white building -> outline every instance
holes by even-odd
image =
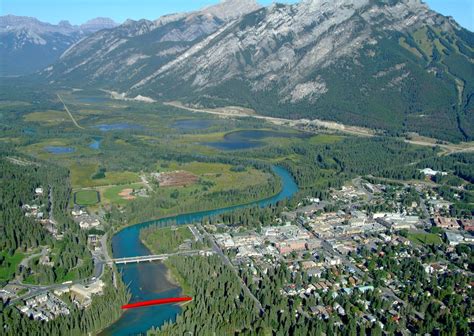
[[[421,169],[420,172],[427,176],[434,176],[439,174],[443,176],[446,176],[448,172],[436,171],[430,168],[424,168],[426,169]]]
[[[87,229],[99,226],[100,225],[100,221],[98,219],[94,219],[92,220],[84,220],[79,223],[81,229]]]
[[[463,242],[464,241],[464,237],[462,235],[455,233],[447,231],[446,233],[446,237],[450,246],[455,246]]]

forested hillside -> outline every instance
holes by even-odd
[[[36,273],[38,278],[29,280],[45,283],[59,282],[67,275],[81,277],[88,276],[92,271],[92,261],[90,253],[86,247],[87,241],[87,236],[85,232],[80,230],[78,224],[74,223],[67,212],[70,196],[69,174],[67,169],[59,166],[19,155],[15,152],[2,150],[0,154],[0,233],[0,245],[5,252],[11,256],[19,252],[25,252],[41,245],[50,247],[54,254],[54,268],[39,265]],[[47,231],[44,224],[32,217],[26,217],[22,206],[34,204],[40,205],[43,213],[52,215],[58,234],[62,234],[62,239],[56,239]],[[30,270],[22,268],[20,275],[20,270],[16,270],[21,277],[25,278],[29,276]],[[36,196],[34,190],[41,186],[44,191],[43,195]]]

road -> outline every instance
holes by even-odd
[[[55,220],[54,219],[54,200],[52,187],[50,184],[48,194],[49,212],[49,219],[52,224],[56,224]]]
[[[85,129],[85,128],[79,125],[73,116],[59,94],[57,94],[57,96],[63,105],[65,109],[75,126],[80,129]]]
[[[16,284],[15,282],[11,282],[11,284],[14,284],[20,287],[28,288],[29,292],[23,295],[8,302],[8,306],[14,304],[21,300],[26,300],[32,297],[34,297],[43,293],[56,290],[56,289],[69,287],[74,284],[80,284],[87,285],[94,282],[95,280],[87,278],[88,279],[83,279],[77,280],[67,284],[63,283],[61,284],[47,285],[34,285]]]
[[[352,180],[353,185],[357,188],[359,192],[364,193],[367,195],[367,202],[370,203],[370,202],[373,198],[373,194],[367,190],[363,185],[362,187],[362,179],[361,177],[357,177]]]
[[[21,266],[27,268],[28,266],[29,261],[34,258],[39,256],[43,257],[44,256],[48,253],[48,251],[47,247],[42,247],[42,248],[41,252],[34,254],[31,255],[23,259],[20,263]]]
[[[259,300],[255,297],[238,273],[227,256],[223,252],[220,248],[216,243],[213,237],[203,228],[201,224],[197,224],[197,226],[204,234],[208,238],[212,245],[212,249],[214,250],[217,255],[219,255],[223,262],[231,268],[238,279],[242,289],[248,296],[252,298],[256,305],[260,313],[263,315],[265,311],[262,305]]]
[[[209,249],[205,249],[201,250],[186,250],[173,253],[169,253],[156,255],[143,255],[132,257],[128,257],[111,259],[106,261],[109,264],[115,263],[116,264],[139,263],[140,262],[148,262],[160,260],[165,260],[173,256],[189,256],[198,255],[204,252],[209,252]]]
[[[199,231],[195,226],[192,225],[188,227],[194,236],[196,240],[196,241],[201,242],[202,242],[203,238]]]

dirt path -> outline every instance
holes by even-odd
[[[57,94],[57,96],[63,105],[65,109],[75,126],[80,129],[85,129],[85,128],[79,125],[73,116],[64,102],[59,94]]]
[[[429,141],[417,140],[411,140],[405,139],[404,141],[411,144],[415,145],[433,147],[438,147],[442,149],[442,152],[438,155],[442,156],[465,152],[474,152],[474,142],[455,144],[448,143],[446,144],[438,144],[434,142]]]
[[[184,105],[181,102],[173,101],[162,103],[165,105],[187,110],[193,112],[205,113],[217,115],[225,117],[251,117],[267,121],[280,126],[287,126],[296,128],[306,126],[313,126],[320,127],[353,135],[364,136],[366,137],[375,135],[374,131],[366,128],[354,126],[350,126],[334,122],[324,121],[317,119],[310,120],[308,119],[300,119],[296,120],[257,115],[253,110],[245,108],[233,106],[211,109],[201,109],[189,107]]]

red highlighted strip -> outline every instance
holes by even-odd
[[[124,305],[120,308],[125,309],[136,308],[149,306],[174,303],[181,302],[190,301],[193,299],[190,297],[179,297],[177,298],[171,298],[157,299],[148,301],[138,302]]]

